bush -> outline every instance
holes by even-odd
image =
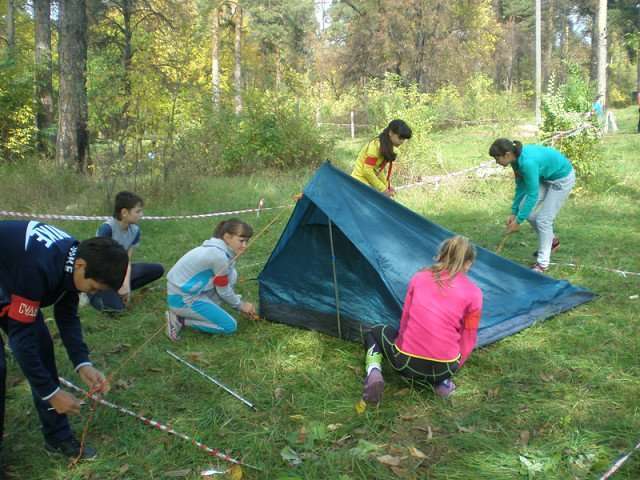
[[[32,84],[33,80],[32,73],[23,68],[13,60],[3,60],[0,64],[0,145],[3,159],[8,160],[22,159],[33,150],[35,132],[35,120],[32,105]]]
[[[588,177],[594,174],[601,159],[599,150],[600,134],[596,117],[590,114],[592,101],[594,97],[593,89],[578,66],[569,64],[567,81],[564,85],[556,86],[554,77],[550,80],[548,92],[542,99],[543,124],[541,129],[543,137],[549,137],[558,132],[565,132],[581,127],[586,127],[575,135],[562,137],[553,144],[557,148],[570,159],[578,174],[584,177]]]

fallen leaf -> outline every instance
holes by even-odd
[[[475,429],[474,427],[466,427],[458,425],[457,424],[458,431],[462,433],[472,433],[476,430]]]
[[[203,358],[203,352],[187,352],[186,355],[187,359],[192,362],[201,362]]]
[[[408,479],[406,478],[416,478],[413,476],[409,476],[409,473],[407,469],[402,468],[394,466],[389,467],[397,477]]]
[[[411,390],[408,388],[404,388],[399,390],[392,395],[397,396],[404,396],[410,393]]]
[[[404,421],[410,421],[415,419],[418,418],[418,415],[400,415],[399,418]]]
[[[342,425],[341,423],[338,423],[334,424],[329,424],[327,427],[328,430],[332,432],[340,428]]]
[[[290,415],[289,418],[295,421],[302,421],[304,420],[304,416],[300,414],[293,414],[295,415]]]
[[[227,472],[227,477],[231,480],[241,480],[243,477],[243,471],[240,465],[233,465]]]
[[[280,454],[283,460],[290,466],[296,466],[302,463],[302,461],[297,453],[289,446],[285,446],[281,451]]]
[[[367,429],[362,427],[358,427],[358,428],[352,430],[353,433],[357,435],[364,435],[368,433],[368,431]]]
[[[178,470],[167,472],[166,471],[164,475],[170,477],[184,477],[188,476],[191,472],[191,469],[181,469],[183,470]]]
[[[427,458],[426,454],[425,454],[420,450],[414,447],[408,447],[408,452],[409,450],[410,455],[416,458],[423,459]]]
[[[527,446],[529,442],[530,438],[530,433],[528,430],[524,430],[520,432],[519,440],[521,445],[523,446]]]
[[[361,398],[355,405],[355,407],[356,413],[360,415],[364,413],[367,407],[367,405]]]
[[[500,387],[497,387],[493,389],[489,389],[487,392],[487,398],[491,400],[492,399],[496,399],[499,395]]]
[[[126,343],[117,343],[112,349],[105,352],[107,354],[113,354],[120,353],[127,350],[131,347],[131,345]]]
[[[150,367],[152,368],[148,368],[147,370],[155,373],[162,373],[163,371],[162,369],[154,367]]]
[[[544,381],[546,382],[550,382],[554,381],[554,377],[552,375],[543,373],[544,374],[540,374],[540,378]]]
[[[359,375],[359,377],[364,375],[364,369],[360,366],[347,365],[347,368],[351,369],[358,377]]]
[[[384,456],[377,457],[377,459],[380,463],[391,466],[399,466],[401,462],[401,458],[400,457],[396,457],[389,455],[382,455]]]
[[[129,470],[129,464],[124,464],[119,468],[118,473],[121,475],[125,473]]]
[[[274,398],[278,401],[282,399],[284,397],[285,391],[282,387],[277,387],[274,391]]]
[[[306,439],[307,433],[307,432],[304,426],[302,426],[299,431],[297,437],[297,443],[304,443]]]
[[[344,444],[348,439],[352,438],[352,435],[348,434],[346,434],[335,442],[335,444],[340,445]]]
[[[117,390],[118,389],[126,390],[132,387],[134,382],[132,379],[120,379],[115,382],[114,386]]]

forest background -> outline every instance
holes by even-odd
[[[535,91],[534,2],[521,0],[411,0],[400,4],[385,0],[271,0],[267,1],[139,0],[0,0],[6,30],[0,40],[0,152],[5,163],[37,158],[39,167],[64,166],[93,176],[104,188],[103,202],[109,203],[116,185],[152,194],[177,176],[187,183],[195,175],[248,172],[314,165],[332,156],[334,143],[354,124],[355,134],[371,134],[397,115],[409,121],[418,136],[407,152],[427,169],[439,166],[428,141],[428,132],[468,124],[508,122],[532,109]],[[582,89],[578,103],[564,109],[588,111],[595,92],[605,93],[607,106],[619,107],[632,104],[632,92],[640,90],[640,8],[636,0],[546,0],[542,2],[542,83],[549,92],[566,83],[572,72]],[[608,76],[596,85],[599,60]],[[598,59],[598,45],[604,45],[605,56]]]

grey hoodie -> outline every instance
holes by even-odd
[[[168,295],[181,295],[188,306],[199,296],[206,295],[218,304],[222,299],[234,308],[239,309],[241,303],[241,296],[236,294],[233,289],[237,281],[237,273],[235,269],[234,253],[222,239],[212,238],[203,242],[201,246],[195,248],[186,253],[172,268],[167,275],[168,283]]]

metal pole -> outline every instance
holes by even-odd
[[[196,367],[172,352],[168,350],[165,351],[175,359],[187,366],[209,380],[213,383],[221,388],[234,397],[242,402],[246,405],[251,408],[255,411],[257,411],[256,407],[250,402],[214,378],[204,372],[200,369]]]
[[[328,222],[330,237],[330,244],[332,264],[334,288],[336,304],[337,327],[338,329],[338,337],[342,339],[341,325],[340,308],[339,295],[337,277],[337,273],[335,260],[334,241],[333,243],[332,223],[329,218]]]

